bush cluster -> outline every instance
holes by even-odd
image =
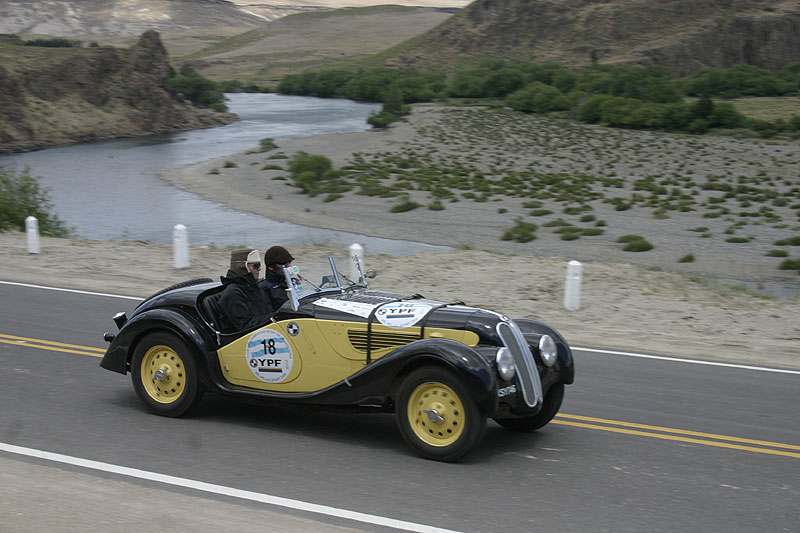
[[[69,231],[64,222],[52,212],[52,204],[49,198],[49,189],[40,187],[39,178],[31,176],[28,168],[18,172],[14,167],[8,168],[0,166],[0,231],[16,230],[25,231],[25,219],[29,216],[37,217],[40,234],[47,236],[64,237],[69,236]]]
[[[169,87],[173,90],[182,94],[195,106],[211,108],[217,111],[227,111],[227,107],[224,103],[225,96],[221,85],[200,75],[196,70],[189,65],[185,64],[180,68],[179,72],[170,77],[168,81]]]
[[[565,112],[586,123],[600,123],[616,127],[678,131],[701,134],[711,129],[747,127],[768,136],[777,131],[800,131],[800,116],[773,122],[747,119],[729,103],[712,101],[711,97],[726,98],[741,96],[772,96],[798,93],[800,79],[800,63],[793,64],[777,75],[749,65],[739,65],[726,69],[704,69],[685,79],[677,79],[667,68],[656,66],[642,67],[593,64],[590,68],[578,71],[554,62],[507,61],[502,59],[488,59],[476,68],[460,70],[448,80],[440,73],[378,69],[359,72],[336,70],[289,75],[280,82],[277,90],[282,93],[326,97],[338,97],[387,103],[388,96],[402,104],[445,98],[501,99],[506,106],[525,113]],[[391,123],[399,115],[385,109],[370,117],[370,124],[380,127]],[[698,97],[695,101],[685,101],[684,96]]]

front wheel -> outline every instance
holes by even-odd
[[[558,412],[562,403],[564,394],[564,383],[556,383],[551,386],[546,395],[544,401],[541,411],[533,416],[520,418],[502,419],[493,419],[501,426],[512,431],[527,432],[532,432],[542,427],[551,421]]]
[[[189,349],[184,342],[173,334],[159,332],[146,335],[137,345],[132,359],[131,372],[134,389],[141,400],[155,413],[163,416],[178,417],[186,413],[196,405],[202,396],[196,364]]]
[[[400,386],[396,415],[399,428],[405,441],[422,457],[439,461],[454,461],[462,457],[475,447],[482,439],[486,426],[486,419],[480,412],[475,401],[460,378],[447,369],[433,366],[427,366],[415,370],[406,377]]]

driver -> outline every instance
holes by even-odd
[[[266,267],[265,278],[261,281],[260,286],[268,296],[271,302],[273,309],[278,310],[282,304],[288,300],[288,296],[286,292],[288,288],[283,270],[283,268],[291,266],[294,258],[287,249],[281,246],[273,246],[265,251],[264,258],[264,263]]]
[[[221,278],[224,288],[219,301],[219,306],[223,312],[222,322],[226,329],[247,330],[267,322],[272,314],[273,308],[267,294],[261,290],[258,284],[258,280],[261,267],[261,259],[258,250],[246,248],[231,251],[230,268],[225,276]]]

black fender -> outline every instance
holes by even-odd
[[[542,322],[536,320],[535,319],[513,319],[529,342],[535,339],[538,343],[538,338],[542,335],[546,334],[552,337],[556,344],[558,353],[557,361],[554,369],[558,374],[558,380],[566,384],[571,384],[574,380],[574,362],[571,349],[563,336],[556,330],[552,327]],[[543,381],[543,388],[545,384]]]
[[[196,360],[200,377],[204,385],[217,387],[210,375],[211,355],[216,349],[215,341],[197,321],[172,309],[158,308],[145,311],[136,315],[126,323],[112,341],[100,363],[102,368],[124,374],[130,370],[130,365],[135,346],[144,335],[157,330],[171,332],[183,340],[191,349]]]

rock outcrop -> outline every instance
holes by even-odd
[[[137,44],[129,50],[107,47],[75,48],[43,48],[24,46],[9,46],[0,51],[0,152],[31,150],[53,145],[94,139],[146,135],[221,125],[236,120],[234,115],[195,108],[168,87],[170,68],[167,55],[157,32],[151,30],[144,33]]]
[[[775,71],[800,60],[800,4],[795,0],[477,0],[443,24],[403,48],[402,52],[387,62],[389,66],[413,67],[421,69],[450,69],[471,66],[488,57],[501,57],[540,61],[556,61],[577,67],[589,65],[593,58],[604,63],[666,66],[679,75],[689,74],[703,67],[728,67],[738,64],[749,64]]]

